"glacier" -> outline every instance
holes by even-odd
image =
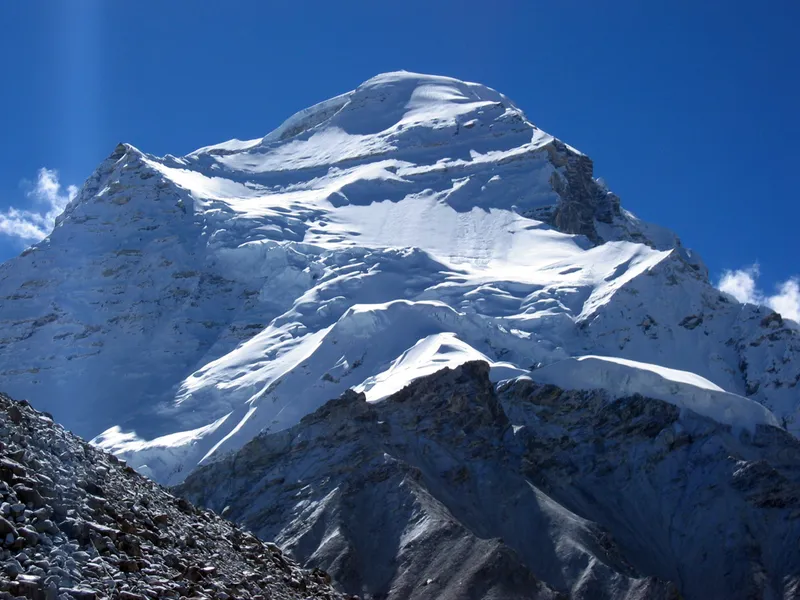
[[[488,362],[494,383],[523,378],[565,385],[572,380],[620,394],[656,389],[683,409],[747,429],[766,422],[799,433],[800,334],[769,308],[742,304],[711,286],[705,264],[670,231],[636,218],[594,173],[590,158],[535,126],[510,99],[484,86],[444,77],[400,72],[378,75],[352,91],[298,112],[266,137],[207,146],[182,157],[151,155],[121,143],[87,180],[46,239],[0,267],[0,389],[53,414],[59,422],[163,483],[179,483],[194,469],[240,448],[258,434],[284,431],[349,388],[364,393],[368,402],[378,402],[433,371],[477,360]]]

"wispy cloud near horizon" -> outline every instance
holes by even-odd
[[[757,283],[760,272],[759,266],[756,262],[752,266],[741,269],[724,271],[718,283],[717,287],[722,291],[732,295],[741,302],[768,306],[786,318],[800,322],[800,279],[793,277],[779,283],[773,294],[766,294],[758,288]]]
[[[25,244],[35,243],[42,240],[52,231],[56,218],[64,209],[68,202],[74,198],[78,191],[76,186],[70,185],[63,189],[56,170],[41,168],[37,173],[37,178],[35,182],[23,181],[22,186],[27,188],[26,197],[30,200],[31,206],[27,208],[19,208],[12,206],[5,210],[0,212],[0,234],[16,239]]]

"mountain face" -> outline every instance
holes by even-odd
[[[349,391],[284,431],[260,434],[236,453],[195,471],[176,491],[239,522],[264,539],[276,539],[304,564],[324,568],[349,592],[381,599],[546,598],[672,599],[797,598],[800,587],[800,442],[783,428],[757,423],[752,429],[728,425],[672,403],[635,394],[619,398],[603,390],[568,390],[522,378],[494,386],[488,363],[477,360],[421,378],[381,402],[368,402],[366,395]]]
[[[23,598],[31,600],[135,600],[197,597],[223,599],[345,599],[329,585],[330,577],[322,571],[303,571],[274,544],[265,544],[216,515],[196,508],[126,466],[113,456],[98,450],[55,424],[50,417],[0,393],[0,599]]]
[[[239,522],[262,537],[285,543],[304,565],[328,570],[345,590],[371,598],[789,598],[798,593],[800,335],[794,325],[766,308],[740,304],[710,285],[705,265],[673,233],[632,216],[593,171],[591,159],[535,127],[509,99],[486,87],[453,79],[401,72],[379,75],[350,92],[299,112],[264,138],[208,146],[182,157],[155,157],[123,143],[94,171],[46,239],[0,267],[0,389],[23,398],[140,471]],[[137,475],[120,475],[109,456],[81,445],[82,457],[102,463],[98,472],[43,471],[44,480],[31,476],[44,451],[30,426],[13,448],[11,475],[44,484],[59,477],[112,477],[115,486],[155,495],[158,511],[176,501]],[[65,517],[111,528],[119,513],[69,487],[80,507]],[[228,526],[203,512],[192,515],[235,537]],[[255,559],[282,562],[247,538]],[[72,440],[61,430],[46,430],[48,444]],[[148,530],[156,510],[138,501]],[[25,527],[49,520],[22,512]],[[72,536],[80,543],[88,530],[78,525]],[[44,418],[26,413],[29,426]]]
[[[484,86],[451,79],[400,72],[377,76],[350,92],[299,112],[265,138],[212,145],[182,157],[154,157],[122,143],[87,180],[48,238],[0,267],[0,389],[30,400],[75,432],[126,458],[134,467],[164,483],[179,483],[195,466],[242,445],[263,430],[282,431],[351,387],[376,402],[417,378],[472,359],[489,362],[493,382],[524,375],[532,369],[595,354],[686,372],[717,388],[767,406],[782,425],[797,434],[800,337],[777,314],[760,307],[739,304],[710,286],[703,262],[667,230],[643,222],[621,208],[619,200],[594,174],[591,159],[534,126],[508,98]]]

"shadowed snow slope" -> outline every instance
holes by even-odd
[[[554,385],[564,390],[582,390],[603,389],[617,397],[622,397],[637,394],[664,401],[713,419],[720,423],[754,431],[758,424],[778,426],[778,422],[769,410],[754,401],[726,392],[706,379],[691,373],[625,359],[595,356],[584,356],[554,363],[532,373],[531,378],[538,383]]]
[[[511,101],[488,87],[447,78],[400,72],[376,76],[353,91],[301,111],[264,138],[209,146],[183,157],[148,155],[129,145],[119,145],[86,182],[47,239],[0,267],[0,387],[54,414],[57,419],[164,483],[180,482],[196,465],[238,448],[259,432],[283,430],[349,388],[365,392],[369,401],[386,397],[419,376],[475,358],[489,362],[494,381],[521,376],[533,368],[587,354],[623,358],[695,374],[725,391],[705,396],[711,405],[724,397],[726,415],[746,396],[773,411],[780,423],[798,432],[799,335],[766,309],[741,305],[709,286],[704,265],[667,230],[642,222],[620,207],[619,199],[593,176],[591,159],[535,127]],[[596,368],[639,370],[652,374],[653,367],[601,362]],[[635,377],[645,387],[663,380]]]

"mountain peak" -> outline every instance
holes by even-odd
[[[438,76],[398,72],[379,75],[348,92],[296,113],[266,137],[209,146],[182,157],[148,155],[127,144],[119,145],[88,179],[46,243],[0,269],[0,289],[6,317],[0,324],[0,355],[11,366],[0,372],[0,389],[32,399],[81,434],[127,457],[132,464],[163,482],[179,482],[195,465],[237,448],[263,429],[283,430],[350,387],[373,402],[442,367],[478,360],[489,363],[494,380],[518,377],[537,367],[586,355],[610,356],[692,373],[733,394],[746,395],[776,411],[790,425],[794,422],[797,366],[784,358],[800,351],[797,334],[761,330],[763,317],[728,301],[709,285],[703,265],[670,231],[637,219],[594,173],[592,159],[533,125],[509,99],[489,87]]]
[[[405,71],[381,73],[360,84],[356,89],[323,101],[297,112],[263,138],[246,141],[234,140],[202,148],[190,154],[194,155],[206,152],[219,153],[249,150],[260,145],[283,141],[309,131],[322,124],[330,121],[331,126],[340,128],[347,133],[362,135],[369,133],[375,134],[428,121],[441,124],[475,108],[480,102],[485,106],[497,104],[522,114],[508,98],[496,91],[480,84],[467,82],[448,77],[422,74]]]
[[[431,104],[440,105],[469,103],[478,101],[491,102],[500,102],[516,108],[510,100],[498,92],[482,84],[464,81],[450,77],[417,73],[406,71],[397,71],[379,74],[358,86],[351,94],[355,96],[362,96],[382,102],[388,102],[389,106],[398,105],[411,109]]]
[[[673,233],[643,222],[620,208],[619,198],[601,181],[594,180],[593,162],[578,150],[537,128],[513,102],[501,93],[483,85],[442,76],[397,71],[377,75],[351,91],[329,99],[295,113],[264,138],[246,141],[234,140],[200,149],[185,157],[187,167],[192,168],[192,163],[235,171],[245,170],[249,180],[272,179],[271,173],[293,168],[344,168],[368,161],[384,165],[390,173],[378,177],[401,181],[389,174],[408,163],[407,158],[412,151],[415,171],[462,173],[464,181],[477,181],[476,169],[488,172],[497,163],[521,162],[530,180],[520,191],[497,198],[483,187],[469,195],[480,200],[460,207],[511,209],[524,216],[541,220],[568,234],[583,234],[593,244],[616,240],[641,241],[657,249],[678,248],[689,263],[704,273],[706,269],[699,258],[684,250]],[[350,200],[340,189],[327,199],[335,205]]]

